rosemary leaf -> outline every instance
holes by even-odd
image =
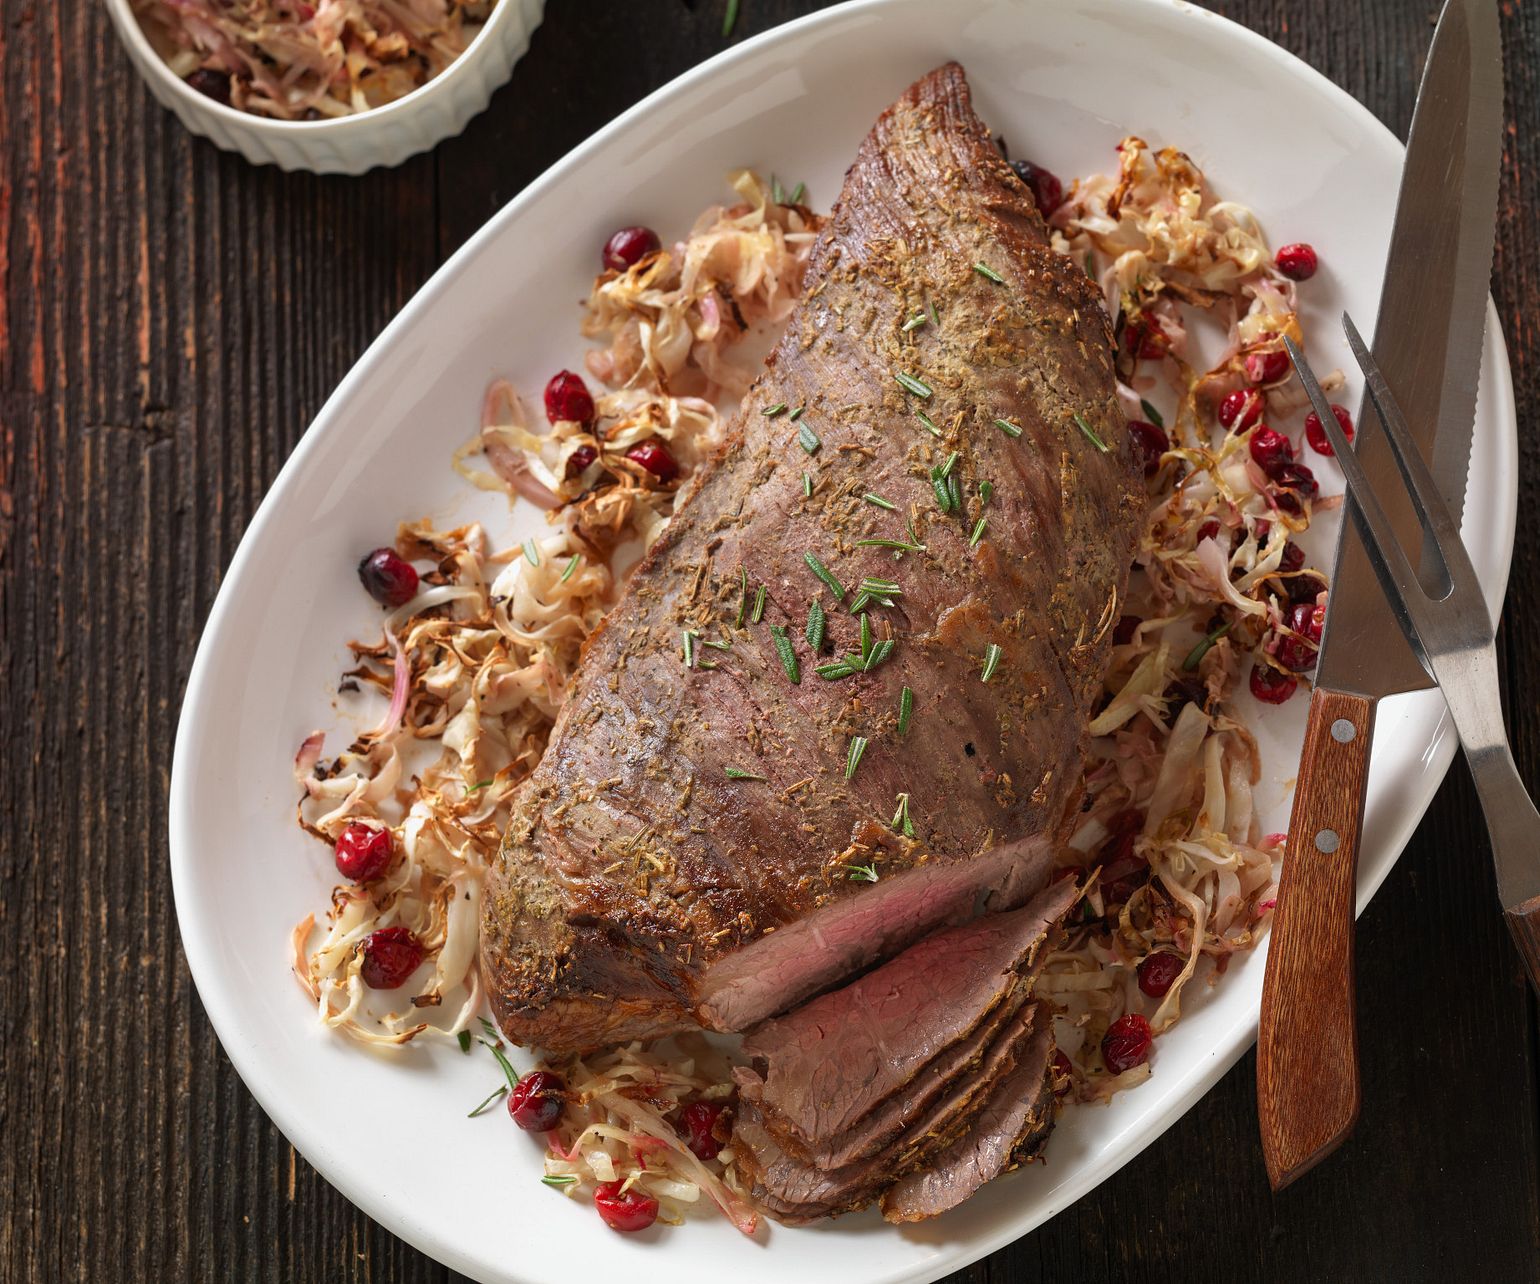
[[[896,645],[894,639],[885,639],[876,643],[865,663],[865,669],[869,671],[877,667],[889,658]]]
[[[906,685],[901,689],[899,714],[897,726],[897,731],[900,736],[906,735],[912,718],[914,699],[912,689]]]
[[[1013,439],[1019,439],[1023,433],[1023,429],[1018,425],[1006,419],[998,418],[993,420],[994,425]]]
[[[724,769],[725,775],[730,779],[748,781],[763,781],[767,778],[760,775],[740,769],[734,766],[729,766]]]
[[[1218,640],[1228,634],[1233,627],[1234,621],[1228,621],[1206,636],[1192,649],[1184,660],[1182,666],[1183,671],[1191,673],[1196,671],[1202,658],[1213,646]]]
[[[837,579],[813,553],[807,551],[804,555],[806,563],[813,572],[830,590],[838,601],[843,602],[847,592]]]
[[[941,430],[927,414],[922,411],[916,410],[916,415],[929,432],[935,437],[939,439],[942,435]]]
[[[844,865],[840,867],[848,871],[847,879],[851,881],[861,881],[874,883],[878,881],[878,875],[873,863],[866,865]]]
[[[788,418],[790,422],[795,422],[801,418],[805,411],[805,406],[799,406],[790,413]]]
[[[969,547],[976,547],[983,536],[988,520],[987,516],[980,516],[972,531],[969,542]]]
[[[568,581],[575,571],[581,560],[581,554],[575,554],[568,563],[561,576],[559,582],[564,583]]]
[[[991,501],[994,489],[992,482],[987,480],[980,483],[978,490],[980,502],[982,506],[987,506]]]
[[[746,568],[740,566],[740,602],[734,627],[743,627],[748,604],[748,585]]]
[[[684,665],[687,669],[695,667],[695,641],[696,635],[694,631],[686,629],[682,631],[683,655]]]
[[[1159,428],[1164,429],[1165,425],[1163,418],[1157,409],[1146,399],[1141,399],[1140,403],[1142,411],[1147,421]]]
[[[757,589],[752,610],[750,614],[750,623],[757,624],[762,620],[767,598],[767,585],[761,584]]]
[[[799,181],[792,193],[788,203],[792,205],[798,205],[802,204],[806,193],[806,188],[804,182]]]
[[[994,282],[1000,284],[1004,284],[1006,280],[994,270],[987,265],[981,262],[974,263],[974,271]]]
[[[923,326],[927,323],[927,317],[923,311],[915,314],[906,321],[901,328],[904,333],[911,332]]]
[[[851,667],[847,660],[842,660],[818,666],[814,670],[815,674],[826,681],[838,680],[850,676],[858,670]]]
[[[530,538],[526,540],[523,546],[523,552],[526,560],[531,566],[538,567],[540,563],[540,557],[538,548],[534,539]]]
[[[572,1174],[547,1174],[540,1177],[541,1182],[551,1187],[560,1189],[576,1184],[579,1180],[577,1176]]]
[[[730,37],[737,21],[740,5],[740,0],[727,0],[722,29],[723,38]]]
[[[816,654],[822,647],[826,629],[826,615],[818,599],[814,598],[810,602],[805,638],[811,650]]]
[[[897,511],[897,506],[883,498],[873,493],[868,492],[863,495],[863,500],[868,503],[888,511]]]
[[[505,1076],[510,1091],[518,1085],[519,1077],[501,1048],[497,1044],[484,1039],[479,1040],[491,1050]]]
[[[457,1033],[457,1041],[461,1052],[467,1054],[470,1052],[471,1048],[472,1037],[469,1031],[463,1029]]]
[[[997,669],[1002,656],[1002,649],[999,645],[991,643],[986,650],[981,677],[984,682],[989,682]]]
[[[960,451],[952,451],[943,465],[940,470],[940,477],[944,479],[949,478],[954,471],[956,466],[960,459]]]
[[[813,432],[808,425],[804,424],[799,427],[798,436],[798,442],[809,456],[815,455],[821,447],[822,443],[817,434]]]
[[[894,372],[894,378],[905,390],[922,399],[929,399],[933,394],[933,389],[922,380],[905,372]]]
[[[1079,412],[1074,412],[1073,417],[1081,431],[1097,450],[1103,453],[1110,451],[1108,446]]]
[[[764,408],[761,412],[763,416],[772,418],[777,416],[786,411],[787,407],[786,402],[779,402]]]
[[[813,491],[813,482],[811,474],[805,472],[803,475],[803,488],[804,498],[811,499]]]
[[[848,780],[853,778],[858,768],[868,743],[867,737],[855,736],[851,740],[847,756],[845,778]]]
[[[494,1102],[500,1099],[508,1093],[510,1089],[505,1085],[499,1085],[497,1089],[467,1114],[466,1118],[475,1118],[481,1114]]]

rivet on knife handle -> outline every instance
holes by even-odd
[[[1262,1146],[1271,1185],[1279,1190],[1332,1152],[1357,1122],[1359,1103],[1353,948],[1356,871],[1375,707],[1369,698],[1317,688],[1312,700],[1270,938],[1258,1038],[1257,1087]]]

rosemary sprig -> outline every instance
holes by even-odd
[[[873,883],[878,882],[878,875],[874,864],[860,865],[847,865],[840,866],[847,871],[847,880],[852,881],[861,881]]]
[[[1004,418],[995,418],[993,421],[994,425],[1013,439],[1019,439],[1023,434],[1023,429],[1018,425]]]
[[[999,284],[1005,284],[1005,279],[990,267],[982,262],[978,262],[974,264],[974,271],[992,281]]]
[[[1103,453],[1107,453],[1109,449],[1108,445],[1101,438],[1082,415],[1078,411],[1073,413],[1073,418],[1082,432],[1096,449]]]
[[[806,563],[813,572],[830,590],[838,601],[843,602],[847,592],[837,579],[812,552],[805,552],[804,557]]]
[[[856,541],[857,547],[876,547],[908,552],[925,552],[927,546],[910,540],[900,540],[881,538],[875,538]]]
[[[901,328],[904,333],[911,332],[927,324],[927,318],[924,312],[922,311],[916,313],[907,320]]]
[[[887,511],[897,511],[897,506],[885,499],[873,493],[868,492],[862,496],[863,500],[868,503]]]
[[[859,614],[870,602],[875,601],[885,607],[893,607],[895,597],[902,596],[902,588],[895,582],[866,577],[858,584],[857,595],[850,605],[851,614]]]
[[[913,838],[915,833],[909,814],[910,802],[910,793],[905,792],[897,794],[897,809],[890,824],[890,828],[906,837]]]
[[[1003,652],[999,645],[991,643],[986,650],[983,667],[981,675],[982,681],[988,683],[998,668]]]
[[[815,455],[821,447],[822,441],[808,425],[804,424],[799,427],[798,436],[798,442],[809,456]]]
[[[784,402],[779,402],[765,408],[760,412],[766,417],[773,418],[785,412],[788,405]]]
[[[854,736],[851,740],[847,756],[845,778],[848,780],[853,778],[858,768],[868,744],[867,737]]]
[[[929,399],[933,394],[933,389],[922,380],[905,372],[894,372],[894,378],[905,390],[922,399]]]
[[[805,637],[810,648],[816,655],[823,645],[826,629],[826,615],[818,599],[813,597],[810,602]]]
[[[762,584],[757,588],[752,610],[750,614],[750,623],[757,624],[762,620],[767,598],[767,586]]]
[[[568,563],[559,579],[560,584],[568,581],[575,571],[581,560],[581,554],[574,554]]]
[[[765,781],[765,777],[751,772],[745,771],[735,766],[724,767],[724,773],[729,779],[747,781]]]
[[[939,439],[942,435],[942,431],[926,413],[919,410],[915,410],[916,415],[928,431],[935,437]]]
[[[771,625],[771,632],[775,647],[787,676],[793,685],[800,685],[800,667],[785,626],[780,625]]]
[[[905,685],[901,691],[897,731],[900,736],[906,735],[912,718],[914,701],[912,689]]]
[[[467,1114],[466,1118],[474,1118],[479,1116],[494,1102],[505,1096],[510,1090],[507,1085],[499,1085],[496,1090]]]
[[[505,1076],[510,1091],[518,1085],[519,1077],[506,1056],[497,1044],[484,1038],[479,1040],[491,1050]],[[483,1019],[483,1026],[490,1025]]]
[[[531,566],[538,567],[540,563],[540,556],[538,548],[533,537],[524,541],[523,552],[526,560]]]
[[[1163,418],[1157,409],[1146,399],[1141,399],[1140,403],[1142,412],[1148,422],[1159,428],[1164,429],[1165,425]]]
[[[1233,627],[1235,621],[1227,621],[1222,626],[1210,633],[1195,646],[1183,661],[1182,668],[1184,672],[1195,672],[1204,655],[1211,649],[1218,640],[1228,634]]]

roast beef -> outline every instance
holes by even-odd
[[[998,1080],[965,1132],[932,1159],[925,1168],[902,1177],[883,1194],[881,1205],[884,1217],[897,1223],[934,1217],[960,1204],[989,1180],[1037,1155],[1053,1125],[1051,1062],[1054,1046],[1050,1019],[1044,1016],[1012,1070]]]
[[[541,764],[523,791],[485,890],[482,973],[503,1030],[515,1040],[563,1052],[695,1026],[740,1030],[800,1002],[946,924],[1023,901],[1045,882],[1047,861],[1077,804],[1086,724],[1100,684],[1143,504],[1137,465],[1116,397],[1111,329],[1096,289],[1076,264],[1051,252],[1043,219],[973,111],[962,69],[948,64],[920,80],[882,115],[860,150],[810,261],[803,298],[712,462],[697,472],[677,514],[587,648]],[[860,650],[855,601],[864,576],[897,582],[901,591],[867,604],[875,638],[896,643],[884,662],[836,680],[815,676],[814,665]],[[733,644],[691,669],[681,659],[682,630]],[[824,653],[814,656],[802,635],[813,598],[830,617]],[[930,475],[950,461],[962,512],[941,512]],[[739,619],[744,586],[768,588],[762,620]],[[891,828],[898,794],[909,795],[913,838]],[[800,680],[783,667],[771,626],[785,628]],[[899,731],[900,692],[913,692],[910,725]],[[921,548],[892,550],[862,540],[912,541]],[[862,500],[869,493],[897,506],[896,513]],[[852,767],[853,737],[869,742]],[[766,416],[776,403],[804,413]]]
[[[826,1166],[837,1166],[882,1144],[946,1088],[961,1068],[976,1060],[1010,1010],[1004,1004],[1018,990],[1015,1007],[1025,998],[1050,932],[1077,897],[1074,880],[1060,880],[1019,911],[985,916],[933,935],[844,988],[823,995],[786,1016],[762,1024],[745,1039],[742,1052],[753,1063],[735,1072],[742,1096],[757,1105],[783,1145]],[[865,1135],[845,1136],[875,1113],[884,1116]],[[971,1038],[983,1026],[983,1039]]]

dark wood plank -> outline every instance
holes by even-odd
[[[348,181],[256,170],[189,137],[146,96],[97,5],[0,0],[0,745],[0,963],[8,982],[0,1024],[0,1279],[435,1281],[457,1278],[366,1219],[297,1157],[248,1095],[218,1048],[181,959],[167,873],[165,796],[176,713],[200,625],[242,530],[300,432],[360,351],[450,250],[566,150],[651,89],[721,48],[722,0],[551,5],[530,59],[464,136],[394,172]],[[1360,929],[1358,953],[1364,1116],[1345,1148],[1294,1188],[1271,1197],[1260,1160],[1250,1057],[1146,1155],[1035,1234],[954,1278],[960,1281],[1066,1279],[1535,1277],[1540,1259],[1540,1115],[1534,1011],[1498,915],[1474,794],[1459,765]],[[1524,490],[1540,486],[1540,342],[1530,312],[1540,278],[1533,166],[1540,162],[1540,15],[1505,2],[1510,126],[1494,287],[1515,366]],[[1435,7],[1431,0],[1332,5],[1322,0],[1223,0],[1217,7],[1311,61],[1404,134]],[[1515,753],[1530,781],[1540,770],[1540,511],[1522,513],[1502,649]],[[814,0],[744,0],[739,37],[818,7]]]

